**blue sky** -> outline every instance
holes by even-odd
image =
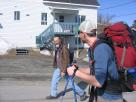
[[[136,20],[136,0],[98,0],[98,1],[100,5],[99,10],[98,8],[98,13],[100,13],[105,15],[109,14],[107,15],[113,15],[115,16],[112,21],[114,22],[119,21],[123,21],[130,25],[132,25],[133,21]]]

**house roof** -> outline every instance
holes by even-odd
[[[59,2],[69,3],[80,4],[90,5],[94,5],[99,6],[99,2],[98,4],[97,0],[43,0],[46,1]]]

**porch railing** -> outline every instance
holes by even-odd
[[[49,49],[53,47],[52,41],[52,37],[57,34],[58,35],[59,34],[60,35],[67,36],[72,35],[70,36],[75,36],[78,32],[78,26],[80,26],[76,23],[61,23],[56,22],[52,24],[38,36],[36,36],[36,44],[38,48],[43,48],[41,47],[49,48]]]
[[[64,35],[62,34],[67,35],[73,35],[77,34],[78,30],[78,23],[56,23],[58,22],[52,24],[54,25],[51,27],[53,27],[53,31],[55,34],[59,34]]]

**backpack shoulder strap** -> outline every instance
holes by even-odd
[[[104,43],[110,46],[112,49],[113,51],[113,47],[111,43],[107,41],[102,39],[98,39],[93,46],[89,48],[89,56],[91,60],[90,63],[90,64],[94,69],[94,62],[95,64],[94,55],[94,51],[97,46],[103,43]],[[94,73],[93,72],[93,74],[94,74]]]
[[[99,45],[103,43],[107,44],[108,45],[112,48],[112,51],[114,49],[111,42],[108,41],[103,39],[99,39],[99,41],[98,39],[92,48],[92,52],[94,52],[94,49]],[[91,57],[92,57],[92,56],[91,55]]]
[[[94,63],[95,63],[94,58],[94,54],[93,56],[94,52],[94,49],[99,45],[103,43],[105,43],[112,47],[112,46],[109,42],[105,40],[100,39],[98,40],[97,40],[93,47],[92,46],[89,50],[90,52],[90,56],[91,60],[90,65],[92,68],[92,70],[90,69],[91,70],[90,73],[90,74],[94,75],[95,74]],[[95,87],[93,86],[90,87],[89,85],[89,91],[90,97],[89,98],[89,102],[93,102],[95,100],[97,102],[97,91]]]

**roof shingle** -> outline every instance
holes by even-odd
[[[98,4],[97,0],[43,0],[46,1],[59,2],[69,3],[80,4],[90,5],[94,5],[99,6],[99,2]]]

